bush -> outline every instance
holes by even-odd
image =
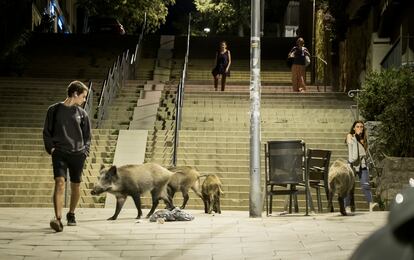
[[[368,121],[381,121],[378,139],[385,144],[384,149],[384,153],[389,156],[402,157],[414,157],[414,74],[412,70],[408,68],[401,68],[399,69],[391,69],[372,73],[368,76],[358,99],[360,106],[361,115]]]

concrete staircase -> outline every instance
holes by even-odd
[[[50,157],[44,150],[42,132],[45,114],[49,105],[63,100],[66,96],[66,88],[69,80],[30,78],[13,79],[9,78],[1,78],[0,83],[0,136],[0,195],[0,206],[17,207],[53,207],[51,198],[54,184]],[[90,195],[90,191],[97,179],[101,164],[108,166],[112,164],[117,143],[119,130],[128,129],[133,112],[144,89],[143,81],[127,81],[109,110],[109,118],[104,121],[102,129],[93,129],[91,153],[86,162],[81,189],[80,207],[104,207],[105,195],[98,197]],[[93,108],[97,107],[100,85],[96,84],[94,88],[95,93]],[[94,126],[93,115],[89,115]]]
[[[42,132],[45,114],[49,105],[63,100],[66,96],[66,88],[69,80],[18,78],[20,79],[2,78],[0,82],[0,119],[0,207],[52,207],[52,195],[54,183],[50,157],[44,150]],[[117,129],[94,129],[91,148],[91,153],[87,160],[84,171],[83,182],[81,186],[81,194],[80,207],[103,207],[103,200],[90,195],[91,183],[95,182],[101,164],[111,165],[117,138]]]
[[[263,60],[261,66],[261,79],[262,85],[281,86],[285,86],[291,84],[291,73],[284,61],[276,60]],[[211,60],[194,58],[190,59],[188,67],[187,84],[198,84],[213,85],[213,78],[211,72],[214,66],[214,52]],[[250,79],[250,60],[244,59],[239,59],[233,58],[230,70],[231,72],[231,76],[227,78],[227,84],[246,84]],[[171,74],[173,79],[179,79],[181,71],[183,67],[183,60],[179,59],[175,59],[173,65],[174,65]],[[309,70],[306,77],[309,84],[311,75]]]
[[[203,85],[187,85],[184,100],[183,118],[178,153],[178,165],[189,165],[194,166],[203,174],[216,174],[222,178],[225,195],[222,199],[222,208],[226,210],[249,210],[249,160],[250,140],[249,131],[250,123],[249,112],[250,106],[248,86],[244,85],[228,85],[226,92],[214,92],[210,87]],[[344,138],[353,121],[350,105],[354,103],[345,94],[329,92],[325,93],[317,92],[316,87],[310,87],[311,92],[303,93],[290,93],[290,86],[264,86],[262,90],[261,107],[261,127],[262,149],[261,153],[262,179],[264,179],[264,144],[270,140],[284,140],[301,139],[305,141],[307,148],[327,149],[332,151],[331,163],[338,158],[346,158],[347,154]],[[170,166],[172,152],[174,121],[174,105],[175,93],[173,88],[164,92],[164,100],[153,132],[149,132],[153,139],[148,141],[147,148],[146,160]],[[367,205],[357,182],[356,187],[356,198],[358,210],[367,210]],[[202,208],[202,201],[191,193],[188,208]],[[274,211],[282,211],[284,200],[283,195],[275,198]],[[299,196],[300,208],[305,206],[304,196]],[[179,194],[175,200],[175,204],[182,203]],[[316,193],[312,190],[314,204],[316,208]],[[327,203],[326,198],[322,197],[325,210]]]

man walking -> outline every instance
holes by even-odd
[[[75,213],[75,209],[80,198],[80,185],[82,172],[85,160],[89,153],[91,138],[91,131],[89,118],[85,110],[81,106],[86,100],[88,89],[85,84],[79,81],[72,81],[67,88],[67,98],[62,102],[51,105],[48,109],[44,125],[43,134],[43,138],[46,151],[51,154],[55,184],[53,198],[55,217],[50,223],[50,227],[57,232],[63,231],[63,225],[61,221],[65,186],[65,182],[67,177],[67,171],[69,170],[71,185],[71,194],[69,211],[66,216],[68,226],[76,226]]]

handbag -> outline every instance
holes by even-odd
[[[361,172],[361,166],[362,168],[361,161],[361,160],[359,152],[359,146],[357,141],[357,159],[355,161],[351,162],[350,163],[351,167],[355,174],[359,176]],[[358,171],[357,169],[356,171],[355,167],[359,167]]]
[[[305,66],[306,66],[310,65],[311,61],[310,62],[310,57],[306,55],[305,58]]]

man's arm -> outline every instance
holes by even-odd
[[[92,134],[91,133],[91,126],[90,122],[89,117],[85,111],[84,118],[84,125],[83,123],[82,129],[83,139],[85,147],[85,152],[86,156],[88,156],[90,151],[91,139]]]
[[[53,123],[54,125],[53,114],[55,109],[54,107],[50,107],[47,112],[44,124],[43,133],[43,138],[45,149],[48,154],[51,154],[54,147],[53,141],[52,136],[53,138]]]

